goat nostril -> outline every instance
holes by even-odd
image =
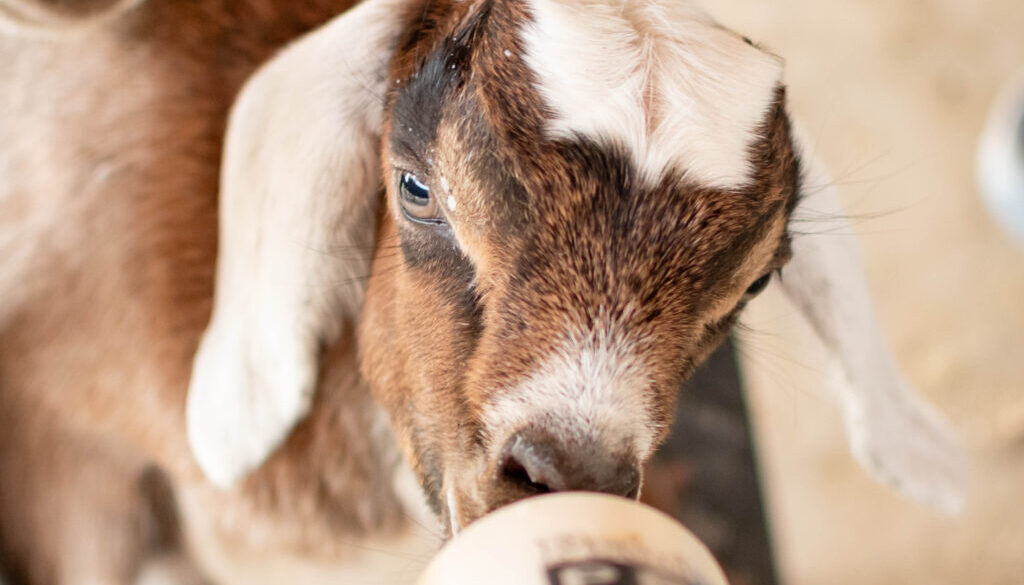
[[[537,494],[543,494],[553,491],[551,487],[540,481],[535,481],[526,467],[514,456],[510,454],[504,457],[500,470],[500,476],[513,485],[523,490]]]
[[[518,433],[506,443],[499,457],[495,477],[499,485],[511,490],[510,494],[519,497],[565,491],[595,491],[634,499],[638,496],[641,476],[633,457],[610,454],[597,441],[581,442],[568,447],[559,443],[549,435],[535,429],[529,429]]]

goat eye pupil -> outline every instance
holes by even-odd
[[[402,172],[399,183],[399,202],[406,217],[418,223],[439,224],[444,223],[443,219],[439,216],[435,200],[430,195],[430,188],[413,174],[409,172]]]
[[[770,280],[771,274],[769,273],[759,278],[750,285],[745,293],[747,297],[751,297],[760,293],[766,288]]]
[[[418,206],[426,206],[430,199],[429,188],[419,180],[416,176],[407,172],[402,174],[401,181],[401,193],[403,201],[406,203]]]

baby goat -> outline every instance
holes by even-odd
[[[296,41],[253,72],[275,49],[348,7],[347,1],[206,0],[171,2],[0,0],[0,13],[13,32],[0,41],[0,380],[0,561],[25,583],[128,583],[158,577],[174,582],[314,579],[408,582],[405,561],[382,563],[369,550],[426,551],[437,543],[415,539],[415,516],[423,505],[452,533],[506,503],[546,491],[592,490],[637,497],[643,464],[665,436],[679,385],[729,330],[743,306],[779,271],[785,291],[805,313],[836,360],[838,395],[854,453],[876,476],[946,511],[960,506],[962,457],[939,420],[910,394],[882,342],[850,237],[790,238],[790,219],[838,215],[837,197],[804,150],[787,115],[780,59],[717,24],[688,0],[367,0]]]

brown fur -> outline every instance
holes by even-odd
[[[102,26],[54,40],[0,36],[0,112],[0,169],[0,257],[0,475],[0,565],[32,584],[71,581],[130,582],[144,557],[162,544],[148,525],[145,496],[134,487],[151,465],[167,471],[178,483],[202,481],[185,441],[184,403],[192,357],[209,315],[215,261],[218,162],[227,111],[242,81],[277,48],[344,9],[348,1],[293,2],[214,0],[199,2],[149,2]],[[384,454],[364,439],[373,409],[359,406],[365,394],[362,384],[343,378],[336,383],[345,392],[320,398],[316,415],[299,428],[282,452],[232,495],[209,489],[210,512],[234,517],[233,532],[277,549],[283,544],[305,551],[331,551],[328,535],[380,529],[397,523],[394,495],[376,485]],[[351,362],[351,333],[337,345],[328,363]],[[265,529],[255,531],[245,517],[278,519]],[[338,492],[371,502],[357,512]]]
[[[705,189],[671,173],[654,186],[642,186],[624,153],[612,146],[584,141],[548,141],[541,135],[546,112],[521,60],[504,56],[505,48],[518,55],[516,24],[526,18],[518,3],[481,2],[470,5],[437,3],[422,19],[439,24],[406,40],[391,72],[397,82],[389,99],[384,172],[390,196],[362,325],[363,370],[381,403],[389,410],[407,459],[414,464],[434,508],[443,513],[442,486],[450,487],[454,477],[468,478],[456,486],[465,522],[520,496],[495,480],[499,437],[488,436],[478,421],[494,396],[525,378],[565,335],[585,336],[596,319],[606,319],[646,341],[637,351],[655,365],[652,391],[659,437],[666,433],[680,381],[719,343],[737,316],[741,292],[759,276],[781,267],[788,255],[784,224],[796,201],[798,168],[791,146],[782,90],[751,155],[758,171],[750,188],[737,192]],[[442,175],[459,205],[448,215],[451,228],[411,224],[400,213],[394,189],[401,171],[415,171],[443,201]]]
[[[480,414],[501,389],[523,378],[558,337],[601,316],[644,335],[643,352],[652,365],[658,435],[665,434],[678,384],[728,330],[748,284],[786,260],[785,220],[796,199],[796,161],[790,146],[782,93],[752,154],[758,172],[751,188],[733,193],[688,184],[679,170],[654,185],[640,184],[625,155],[612,144],[541,140],[546,112],[521,61],[503,57],[504,48],[520,54],[515,25],[527,17],[517,2],[410,2],[409,25],[393,61],[383,155],[387,203],[381,214],[376,258],[359,334],[348,329],[327,353],[314,410],[277,453],[232,493],[206,488],[185,441],[184,403],[192,357],[210,312],[216,250],[217,174],[226,113],[240,85],[275,49],[347,7],[348,1],[205,0],[192,2],[149,1],[116,19],[59,40],[0,39],[3,111],[1,141],[0,227],[14,231],[0,243],[15,259],[0,276],[0,551],[2,564],[30,584],[89,578],[112,583],[130,583],[149,559],[181,544],[167,534],[168,490],[142,489],[141,479],[166,474],[174,489],[190,488],[223,536],[247,546],[314,556],[339,556],[346,537],[397,529],[403,522],[395,494],[385,486],[395,462],[388,440],[367,440],[381,405],[388,412],[398,445],[415,470],[435,511],[444,516],[442,485],[459,475],[462,524],[520,495],[495,481],[494,442],[479,425]],[[395,200],[396,169],[413,170],[434,181],[442,171],[458,201],[450,235],[404,221]],[[476,152],[474,162],[454,154]]]

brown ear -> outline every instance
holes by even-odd
[[[40,32],[56,32],[84,27],[113,18],[145,0],[0,0],[0,23],[15,31]]]
[[[381,185],[379,151],[382,104],[389,61],[398,33],[398,0],[368,0],[289,47],[260,70],[241,92],[230,117],[221,181],[219,253],[213,314],[194,363],[187,405],[188,434],[193,453],[210,481],[227,487],[261,464],[308,411],[317,381],[319,353],[359,311],[372,252],[376,207]]]
[[[946,424],[927,404],[915,396],[893,360],[877,321],[854,237],[843,219],[838,195],[822,165],[805,146],[802,155],[805,189],[794,215],[808,235],[794,238],[792,260],[782,271],[782,287],[791,301],[804,313],[834,361],[829,366],[834,378],[833,394],[841,408],[851,449],[858,462],[880,481],[945,513],[955,513],[962,508],[966,483],[966,456]],[[820,231],[814,228],[815,221],[821,222]]]

